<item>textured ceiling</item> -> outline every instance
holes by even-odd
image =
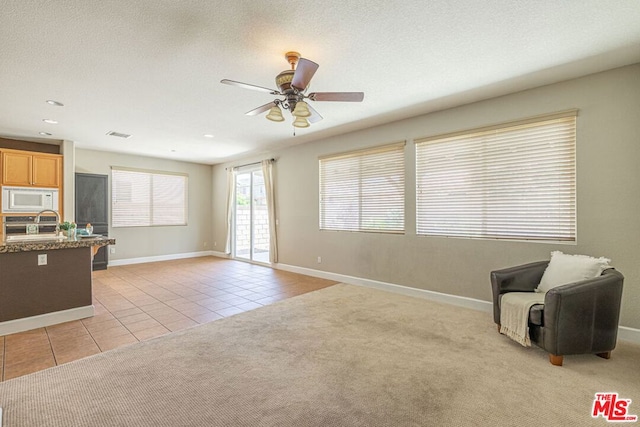
[[[81,148],[112,151],[212,164],[481,99],[634,63],[640,62],[640,2],[636,0],[589,0],[489,1],[465,0],[395,1],[217,0],[2,0],[0,11],[0,136],[28,139],[42,138],[38,132],[51,132],[50,140],[72,140]],[[294,135],[289,113],[284,123],[273,123],[260,116],[247,116],[243,113],[273,100],[272,95],[220,84],[223,77],[275,89],[274,76],[288,67],[283,54],[291,49],[320,64],[309,91],[364,91],[363,103],[316,102],[311,104],[325,119]],[[105,135],[110,130],[134,135],[127,140]],[[46,99],[61,101],[64,107],[46,105]],[[60,121],[56,126],[42,122],[46,117]]]

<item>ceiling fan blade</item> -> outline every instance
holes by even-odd
[[[219,82],[221,83],[241,87],[247,89],[270,93],[270,94],[274,95],[280,95],[280,93],[276,90],[263,87],[245,83],[235,81],[226,79],[224,79]]]
[[[307,118],[308,122],[311,123],[315,123],[323,119],[323,117],[314,109],[308,104],[307,105],[307,106],[311,114],[311,116]]]
[[[276,102],[271,102],[269,103],[261,106],[249,111],[245,113],[245,115],[254,116],[269,110],[274,106],[276,106]]]
[[[350,102],[362,102],[364,97],[364,92],[315,92],[308,95],[309,99],[316,101],[327,101]]]
[[[318,64],[312,61],[308,60],[304,58],[300,58],[297,63],[294,75],[292,79],[291,85],[300,90],[306,89],[309,83],[319,66]]]

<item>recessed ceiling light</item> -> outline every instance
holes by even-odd
[[[46,103],[53,106],[64,106],[64,104],[54,100],[46,100]]]
[[[50,124],[58,124],[58,121],[57,120],[49,119],[43,119],[43,122]]]
[[[206,138],[214,138],[214,135],[212,134],[204,134],[203,136]]]
[[[50,136],[53,134],[46,132],[39,132],[40,135],[46,136]]]

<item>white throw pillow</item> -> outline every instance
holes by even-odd
[[[546,292],[554,287],[583,280],[598,277],[609,265],[610,259],[602,257],[596,258],[584,255],[572,255],[564,254],[560,251],[555,251],[551,253],[551,259],[544,273],[540,283],[537,289],[538,292]]]

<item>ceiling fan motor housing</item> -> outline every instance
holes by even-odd
[[[285,70],[276,76],[275,82],[278,87],[282,93],[286,93],[287,91],[292,89],[291,84],[295,71],[296,70]]]
[[[291,51],[285,54],[285,58],[291,66],[291,69],[283,71],[276,76],[275,82],[281,93],[286,96],[287,100],[288,108],[291,112],[295,109],[295,105],[304,97],[291,85],[295,72],[296,66],[301,56],[299,52]]]
[[[287,97],[286,103],[282,106],[291,111],[294,110],[297,103],[302,100],[303,97],[291,84],[295,71],[296,70],[285,70],[276,76],[275,82],[278,87],[283,95]]]

